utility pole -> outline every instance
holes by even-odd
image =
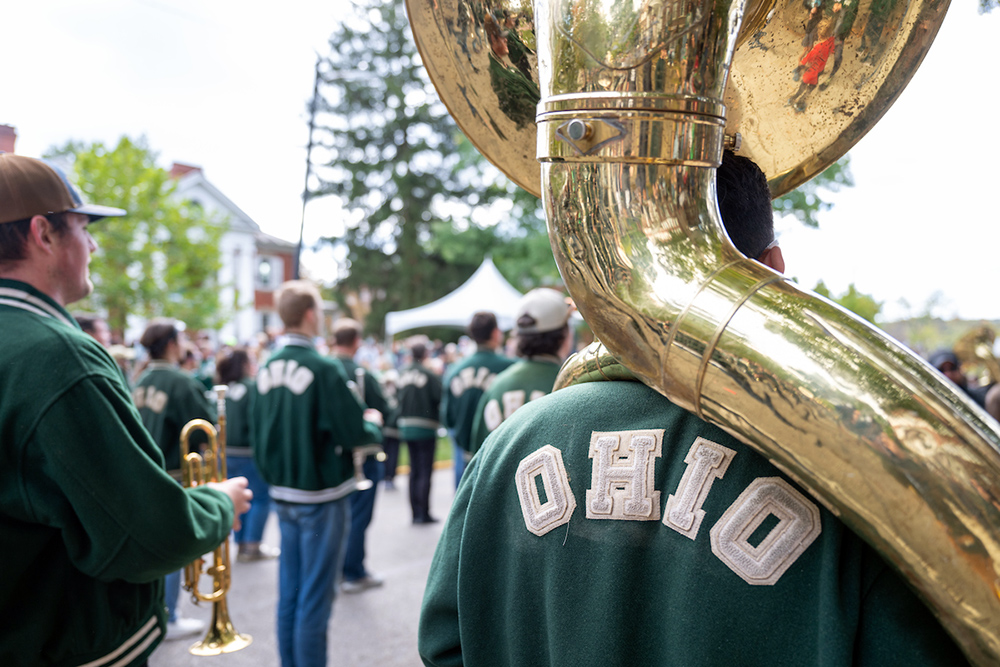
[[[307,147],[305,179],[302,195],[302,208],[300,226],[300,235],[294,263],[293,278],[297,280],[300,276],[300,267],[304,238],[305,211],[309,196],[309,179],[311,175],[311,153],[314,145],[313,138],[320,77],[320,68],[321,58],[318,53],[315,68],[314,87],[309,109],[309,135]]]

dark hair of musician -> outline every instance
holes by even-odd
[[[27,240],[30,234],[31,218],[26,218],[21,220],[0,224],[0,266],[24,260],[27,256]],[[64,213],[53,213],[43,216],[48,219],[54,232],[61,236],[68,230],[68,223]]]
[[[758,259],[774,239],[773,212],[766,176],[752,160],[725,150],[723,154],[722,164],[717,171],[716,180],[718,204],[724,225],[731,240],[738,250],[750,258]]]
[[[527,358],[546,355],[558,355],[560,349],[569,333],[569,328],[568,324],[556,330],[532,334],[518,334],[516,341],[516,352],[519,357]]]
[[[81,313],[74,315],[74,318],[81,328],[83,332],[94,335],[96,331],[97,323],[104,320],[100,316],[92,314]]]
[[[479,311],[474,314],[468,328],[468,333],[477,344],[481,344],[489,342],[494,332],[498,327],[497,320],[494,313],[487,311]]]
[[[250,365],[250,358],[248,353],[245,348],[241,347],[233,349],[221,354],[218,359],[216,365],[216,381],[220,384],[229,384],[238,382],[248,376]]]
[[[413,360],[415,363],[423,361],[427,356],[427,347],[422,343],[416,343],[411,348],[411,353]]]
[[[334,344],[339,347],[350,347],[354,345],[361,336],[362,328],[360,324],[355,320],[348,318],[340,318],[333,327],[333,334]]]
[[[148,325],[140,339],[140,344],[148,350],[151,358],[155,360],[164,359],[167,347],[171,341],[176,341],[179,337],[179,330],[173,320],[157,318]]]

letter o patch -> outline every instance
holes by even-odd
[[[259,393],[263,395],[268,393],[272,384],[272,380],[269,369],[266,367],[259,370],[257,377],[257,388]]]
[[[710,531],[712,552],[738,575],[751,585],[774,585],[783,574],[821,533],[820,513],[817,506],[781,477],[756,478],[727,510]],[[755,547],[748,539],[770,515],[777,517],[778,522]]]
[[[568,523],[576,506],[576,501],[569,484],[568,476],[562,458],[560,450],[550,445],[546,445],[521,460],[515,475],[515,481],[522,513],[527,529],[535,535],[541,536],[561,525]],[[542,503],[536,483],[540,476],[546,497],[546,502]]]

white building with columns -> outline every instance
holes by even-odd
[[[196,206],[200,206],[207,214],[228,220],[228,229],[222,237],[220,244],[221,269],[219,274],[220,304],[231,316],[218,332],[219,341],[227,343],[245,343],[261,331],[279,326],[280,322],[273,306],[273,293],[281,283],[292,278],[296,244],[263,233],[254,221],[206,178],[201,168],[174,162],[170,172],[177,181],[176,195]]]

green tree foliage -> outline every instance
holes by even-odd
[[[322,61],[315,140],[321,151],[327,151],[326,164],[317,170],[321,184],[309,196],[336,194],[352,216],[342,237],[329,240],[345,245],[349,274],[341,283],[343,293],[358,293],[365,288],[376,296],[369,319],[369,329],[379,329],[385,313],[427,303],[456,287],[475,270],[492,241],[489,233],[468,222],[488,210],[499,197],[508,201],[514,188],[467,145],[430,83],[414,45],[402,4],[391,0],[359,0],[354,15],[345,19],[330,37],[330,53]],[[435,234],[450,232],[479,248],[478,257],[449,243],[434,244]]]
[[[849,285],[848,289],[840,295],[834,296],[821,280],[814,289],[815,292],[834,301],[871,323],[876,325],[884,303],[875,300],[872,296],[859,292],[853,283]]]
[[[523,292],[539,286],[559,285],[561,281],[549,243],[546,225],[540,201],[528,192],[515,185],[485,160],[464,136],[459,136],[458,145],[459,151],[469,162],[480,160],[485,173],[495,173],[497,188],[504,187],[506,194],[498,203],[499,221],[489,226],[470,224],[460,226],[458,220],[443,220],[434,222],[427,248],[431,254],[442,257],[444,261],[471,267],[465,278],[479,265],[486,254],[490,255],[501,272],[514,286]]]
[[[175,195],[176,185],[166,170],[156,166],[156,155],[149,149],[144,138],[135,140],[123,136],[115,147],[109,148],[99,141],[91,144],[71,142],[47,154],[71,159],[78,186],[85,200],[126,209],[126,217],[99,221],[90,229],[99,247],[90,265],[95,292],[81,307],[107,311],[108,323],[114,331],[123,332],[128,315],[175,317],[195,329],[216,327],[226,316],[220,310],[217,276],[221,265],[219,243],[225,228],[224,221],[208,218],[201,208],[178,200]]]
[[[357,0],[355,11],[330,35],[330,53],[321,59],[319,92],[314,102],[318,122],[313,136],[318,152],[316,174],[320,184],[310,186],[307,196],[337,195],[348,213],[343,234],[326,239],[344,247],[347,267],[336,294],[343,304],[351,295],[372,294],[367,322],[369,331],[381,330],[385,313],[425,304],[449,292],[469,277],[488,253],[508,280],[520,290],[561,283],[550,248],[539,201],[513,184],[481,156],[456,127],[429,80],[415,47],[399,0]],[[817,226],[817,213],[830,207],[818,191],[852,185],[846,157],[810,183],[774,202],[777,211],[793,214],[806,225]]]
[[[814,228],[818,228],[818,213],[832,208],[832,202],[824,199],[821,190],[836,192],[845,187],[853,187],[854,183],[849,167],[849,155],[846,155],[813,179],[773,201],[773,206],[776,213],[783,215],[792,215],[804,225]]]

